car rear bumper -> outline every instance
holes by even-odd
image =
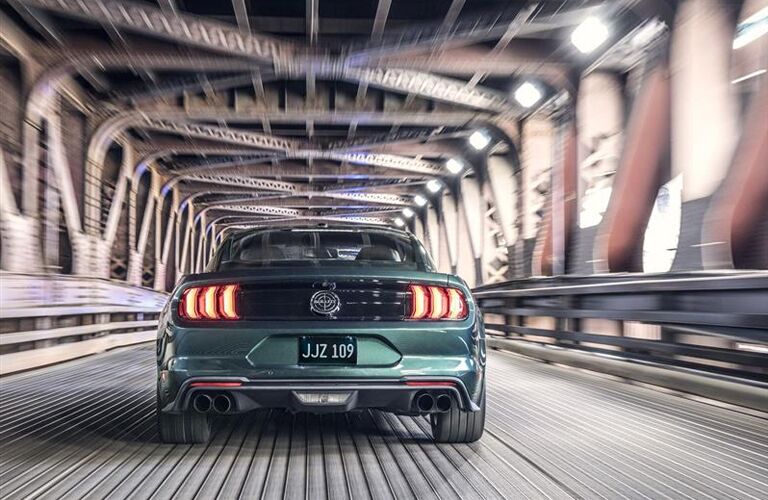
[[[456,377],[425,378],[421,377],[404,377],[396,380],[388,379],[352,379],[324,380],[303,379],[257,380],[235,377],[218,378],[202,377],[191,377],[184,382],[173,400],[164,405],[160,410],[172,413],[195,411],[193,402],[198,395],[207,395],[213,398],[221,394],[229,397],[232,403],[231,409],[223,413],[231,414],[242,413],[262,408],[283,408],[291,410],[318,413],[344,412],[357,409],[374,408],[405,414],[420,413],[415,404],[416,398],[422,394],[429,394],[435,397],[444,394],[450,396],[452,403],[465,411],[475,411],[479,410],[462,380]],[[314,395],[320,399],[332,394],[339,400],[325,403],[307,402],[307,395]]]

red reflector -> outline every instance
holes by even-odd
[[[455,383],[450,381],[407,381],[404,383],[408,386],[423,387],[428,386],[433,387],[437,386],[444,387],[451,387],[455,386]]]
[[[238,298],[239,284],[226,284],[195,287],[191,287],[183,291],[179,304],[178,313],[181,318],[191,320],[233,320],[240,319],[238,308]]]
[[[190,384],[190,387],[196,388],[197,387],[219,387],[217,388],[226,387],[238,387],[242,386],[242,382],[194,382]]]

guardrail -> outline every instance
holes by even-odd
[[[112,348],[154,340],[156,333],[157,317],[167,298],[167,294],[110,280],[60,275],[38,275],[0,272],[0,375],[16,372],[104,351]]]
[[[620,371],[610,364],[618,360],[694,373],[728,378],[737,382],[768,388],[768,272],[724,272],[651,275],[609,275],[575,276],[515,280],[476,288],[473,293],[483,311],[490,347],[500,347],[549,361],[566,363],[661,385],[662,379],[643,375],[636,377],[627,374],[626,363]],[[685,389],[673,383],[672,388]],[[761,393],[763,398],[768,399],[768,393]]]

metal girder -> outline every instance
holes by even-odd
[[[466,45],[496,38],[502,35],[506,30],[508,25],[515,20],[521,10],[533,11],[538,4],[530,4],[521,9],[517,7],[509,8],[501,12],[496,11],[473,16],[456,17],[450,24],[446,23],[447,18],[441,23],[434,23],[391,33],[368,42],[348,45],[349,54],[346,58],[350,64],[366,64],[370,61],[398,52],[428,50],[460,45]]]
[[[491,111],[496,113],[513,111],[517,108],[502,95],[494,91],[477,86],[469,88],[464,81],[413,70],[394,68],[350,68],[335,76],[343,79],[366,83],[367,85],[408,94],[413,94],[437,100],[459,104],[473,108]]]
[[[302,196],[315,197],[323,197],[377,204],[381,204],[397,206],[409,206],[413,204],[412,198],[386,193],[354,193],[319,191],[313,191],[297,193]]]
[[[399,156],[386,154],[364,153],[340,153],[321,151],[298,151],[290,156],[301,158],[306,158],[323,159],[350,163],[383,167],[435,176],[440,175],[446,174],[440,165],[432,162]]]
[[[189,175],[181,177],[180,180],[195,182],[207,183],[232,186],[240,186],[259,190],[283,192],[296,192],[298,188],[296,184],[268,179],[263,179],[252,177],[230,176],[208,175],[199,175]]]
[[[504,77],[514,74],[529,75],[543,80],[554,86],[560,87],[568,80],[572,65],[564,56],[557,57],[556,46],[545,43],[532,44],[527,41],[524,43],[518,40],[505,49],[492,54],[486,47],[475,46],[454,48],[436,53],[404,55],[393,56],[382,61],[381,65],[437,73],[459,77],[470,77],[477,72]]]
[[[388,225],[387,220],[381,218],[373,217],[347,216],[302,216],[301,221],[334,222],[338,222],[354,224],[379,225]],[[272,219],[266,219],[258,223],[246,224],[242,223],[222,224],[224,231],[231,230],[243,230],[266,226],[273,224],[283,224],[287,222],[295,222],[297,218],[274,218]]]
[[[448,131],[444,129],[439,132],[434,130],[412,129],[399,129],[393,132],[377,135],[359,135],[352,139],[347,139],[330,142],[325,145],[326,149],[331,150],[342,150],[365,149],[385,144],[408,143],[451,138],[468,135],[468,133],[464,131],[457,132],[453,130]]]
[[[208,163],[179,167],[172,170],[163,170],[166,175],[191,175],[197,172],[210,172],[215,170],[218,175],[233,175],[246,174],[250,176],[265,178],[279,177],[283,178],[359,180],[364,179],[401,179],[408,176],[401,172],[384,168],[368,167],[359,167],[334,163],[316,162],[310,167],[303,163],[286,161],[281,161],[277,165],[256,163],[241,159],[230,161],[224,161],[212,160]],[[430,176],[418,175],[417,178],[425,178]]]
[[[377,10],[375,16],[371,35],[371,39],[376,41],[381,40],[387,20],[391,5],[391,0],[378,0]]]
[[[289,216],[300,216],[303,212],[299,210],[280,207],[268,206],[233,205],[212,205],[203,210],[222,210],[247,213],[258,215]]]
[[[254,132],[241,131],[232,129],[186,122],[172,122],[165,120],[146,118],[143,123],[148,128],[230,143],[280,151],[288,158],[317,159],[323,159],[384,167],[432,175],[440,175],[444,173],[440,165],[427,161],[398,156],[368,153],[345,153],[308,149],[299,149],[301,143]]]
[[[304,145],[298,141],[294,141],[256,132],[246,131],[225,127],[219,127],[190,122],[183,122],[159,119],[145,118],[142,123],[142,127],[165,132],[171,132],[192,137],[213,140],[235,144],[251,146],[256,148],[283,151],[292,151]]]
[[[297,110],[269,110],[237,111],[229,109],[213,109],[165,110],[143,109],[123,111],[99,124],[99,130],[109,129],[113,135],[133,126],[139,126],[148,119],[153,122],[166,121],[200,121],[219,120],[235,123],[255,123],[267,120],[273,123],[303,123],[310,120],[317,124],[347,124],[357,121],[359,125],[393,125],[438,127],[443,126],[452,127],[462,127],[476,123],[480,125],[490,122],[492,115],[465,111],[431,112],[405,111],[367,112],[332,110],[301,111]],[[402,132],[403,136],[409,132]]]
[[[232,4],[238,26],[241,32],[246,35],[251,33],[250,23],[249,20],[245,0],[232,0]]]
[[[442,23],[432,23],[420,26],[413,26],[387,33],[379,40],[348,44],[346,48],[346,59],[347,65],[355,66],[370,65],[389,56],[407,53],[428,52],[436,53],[447,48],[469,45],[501,37],[520,12],[528,11],[528,17],[537,9],[537,3],[530,3],[522,8],[512,7],[501,12],[497,11],[487,12],[471,16],[457,16],[461,6],[455,1],[452,10]],[[582,5],[582,2],[574,2],[578,6],[571,9],[562,9],[559,3],[551,13],[541,13],[546,8],[546,4],[533,16],[532,20],[522,25],[519,31],[521,36],[529,36],[578,24],[585,18],[604,10],[602,5]],[[633,3],[633,0],[623,0],[615,4]]]
[[[26,4],[53,11],[61,14],[137,31],[141,33],[232,55],[270,62],[293,57],[298,50],[294,45],[267,36],[250,33],[245,33],[229,24],[189,15],[167,15],[161,9],[144,4],[111,0],[24,0]]]
[[[238,198],[229,200],[225,199],[212,201],[202,204],[212,206],[216,205],[223,206],[237,206],[241,205],[254,206],[268,206],[284,208],[305,209],[369,209],[373,207],[379,207],[383,204],[362,204],[351,201],[321,198],[293,197],[289,199],[274,199],[268,197],[266,198]],[[391,210],[398,210],[402,207],[398,205],[391,205]]]

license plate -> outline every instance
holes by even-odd
[[[314,336],[301,336],[299,339],[299,364],[356,364],[357,360],[357,338],[350,336],[336,337]]]

